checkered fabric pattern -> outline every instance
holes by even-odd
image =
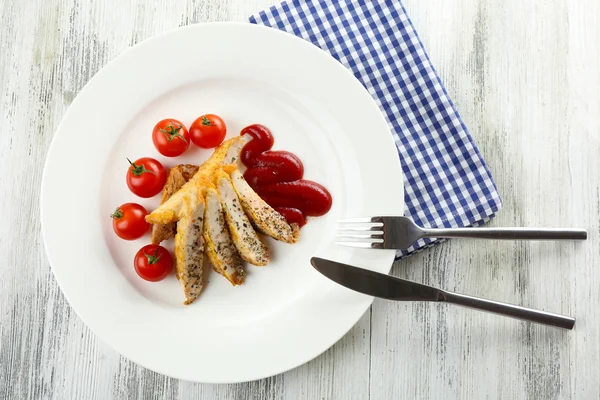
[[[307,40],[330,54],[352,72],[371,94],[386,117],[394,137],[404,173],[406,215],[423,227],[458,227],[481,224],[490,219],[501,207],[501,201],[490,172],[432,65],[412,24],[400,0],[295,0],[281,3],[250,18],[250,22],[264,25],[286,31]],[[397,257],[403,257],[437,242],[432,240],[421,240],[408,249],[399,252]]]

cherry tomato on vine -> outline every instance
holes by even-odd
[[[216,147],[222,143],[226,135],[226,126],[222,118],[213,114],[206,114],[196,119],[191,125],[189,132],[193,143],[202,148],[212,148]]]
[[[159,281],[167,277],[173,269],[173,261],[171,255],[164,247],[158,245],[150,244],[141,248],[136,254],[134,260],[134,267],[139,276],[145,280],[154,282]]]
[[[125,203],[116,209],[111,216],[113,220],[113,228],[116,234],[121,238],[125,240],[134,240],[139,238],[145,234],[150,228],[150,224],[145,221],[145,217],[148,213],[144,207],[136,203]]]
[[[165,169],[161,163],[153,158],[145,157],[132,162],[128,159],[130,166],[128,169],[126,177],[126,181],[129,188],[133,193],[143,198],[148,198],[160,193],[166,181],[167,177]]]
[[[160,121],[159,121],[153,129],[152,138],[154,144],[159,153],[167,157],[175,157],[181,155],[188,149],[190,142],[190,136],[188,130],[180,121],[173,119],[165,119]]]

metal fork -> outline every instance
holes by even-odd
[[[401,250],[409,248],[416,241],[423,238],[468,238],[514,240],[587,240],[587,231],[583,229],[523,228],[423,228],[416,225],[410,218],[401,216],[378,216],[374,217],[344,219],[338,222],[338,231],[336,237],[336,244],[360,248],[391,249]]]

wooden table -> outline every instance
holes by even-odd
[[[218,20],[244,20],[251,14],[272,4],[275,0],[124,0],[0,0],[0,353],[0,399],[164,399],[331,399],[365,399],[600,398],[600,238],[600,6],[597,0],[456,0],[404,1],[432,59],[494,175],[505,206],[491,225],[587,227],[591,236],[586,243],[558,243],[453,241],[423,252],[395,265],[392,274],[451,290],[576,316],[576,330],[567,332],[459,308],[433,304],[396,303],[377,300],[356,326],[324,355],[290,372],[257,382],[225,386],[192,384],[153,373],[123,358],[96,338],[71,310],[54,279],[44,253],[39,222],[39,192],[44,159],[58,123],[80,88],[104,65],[128,47],[158,33],[187,24]],[[65,223],[72,223],[74,235],[79,228],[65,198]]]

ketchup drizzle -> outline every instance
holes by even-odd
[[[274,143],[273,135],[268,128],[259,124],[255,124],[242,129],[241,135],[248,134],[254,138],[243,147],[241,154],[241,160],[247,168],[244,176],[248,183],[260,196],[263,200],[286,218],[289,224],[296,223],[300,226],[305,225],[307,216],[321,216],[327,213],[332,205],[332,197],[325,187],[315,182],[303,179],[304,169],[303,165],[299,158],[291,152],[271,149]]]

